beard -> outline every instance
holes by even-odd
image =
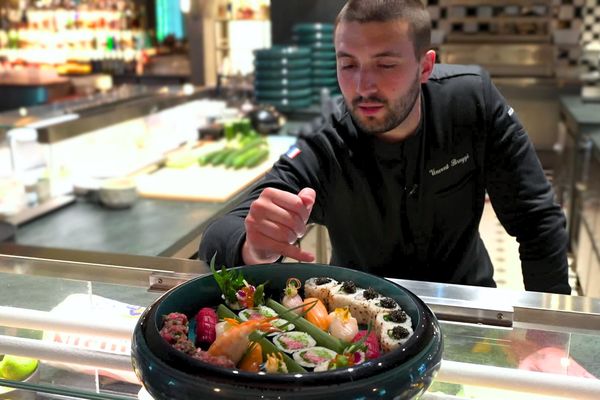
[[[359,96],[353,99],[350,105],[345,98],[348,108],[353,119],[360,129],[364,132],[371,135],[380,135],[390,131],[401,124],[407,117],[413,108],[420,94],[420,81],[418,73],[412,82],[406,95],[401,96],[390,101],[376,96],[371,96],[367,97]],[[383,105],[383,118],[380,120],[374,116],[367,116],[361,115],[359,108],[359,104],[364,102],[377,103]]]

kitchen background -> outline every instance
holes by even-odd
[[[315,129],[338,90],[335,78],[335,58],[331,41],[332,23],[344,0],[208,0],[171,1],[163,0],[45,1],[0,0],[0,144],[0,213],[8,226],[8,239],[30,246],[42,243],[50,248],[193,258],[205,224],[228,208],[238,194],[259,177],[289,143],[278,137],[292,138]],[[575,292],[600,294],[600,271],[600,266],[578,267],[594,257],[577,257],[581,243],[586,243],[585,254],[600,254],[595,238],[595,189],[588,183],[594,159],[594,136],[600,87],[600,2],[594,0],[429,0],[427,6],[433,22],[432,42],[440,62],[483,65],[526,126],[544,168],[569,219],[572,286]],[[219,139],[225,122],[246,117],[269,133],[270,157],[257,168],[244,172],[203,167],[177,168],[202,153],[209,139]],[[85,203],[106,179],[131,178],[141,202],[176,220],[168,240],[135,235],[113,221],[114,214]],[[502,232],[490,206],[486,208],[481,230],[489,244],[499,274],[507,270],[511,277],[498,277],[499,283],[521,288],[517,244]],[[287,54],[284,67],[276,46],[299,46],[306,49]],[[184,211],[201,215],[196,221],[176,213],[178,201],[185,201]],[[83,216],[82,230],[64,228],[66,220]],[[160,219],[144,221],[144,232],[161,228]],[[138,204],[129,210],[135,219],[144,215]],[[100,230],[91,222],[100,217],[107,225]],[[119,229],[124,240],[110,240]],[[328,243],[324,232],[315,243]],[[328,261],[324,249],[320,261]]]

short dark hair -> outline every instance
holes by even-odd
[[[418,59],[430,49],[431,41],[431,21],[429,13],[421,0],[349,0],[338,14],[335,23],[336,29],[339,22],[357,22],[361,23],[376,22],[386,22],[401,19],[409,22],[409,32],[412,37],[416,55]]]

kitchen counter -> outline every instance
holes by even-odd
[[[600,104],[596,102],[584,102],[580,96],[570,95],[565,95],[560,97],[562,112],[565,117],[567,124],[573,132],[577,132],[581,135],[588,134],[595,132],[600,132]]]
[[[597,160],[600,161],[600,127],[599,125],[597,132],[591,134],[590,136],[594,149],[593,153]]]
[[[419,296],[432,310],[440,321],[444,342],[442,367],[433,385],[423,399],[498,398],[531,398],[540,395],[562,396],[568,398],[597,399],[600,392],[599,333],[597,327],[600,320],[600,299],[402,280],[392,280]],[[125,284],[124,274],[128,269],[118,265],[103,265],[104,273],[82,277],[71,273],[78,263],[36,258],[18,258],[0,255],[0,279],[7,283],[0,294],[0,352],[41,359],[39,382],[32,383],[26,388],[38,391],[43,398],[47,393],[63,395],[78,399],[130,400],[135,398],[140,388],[137,381],[115,383],[114,377],[131,376],[131,359],[127,341],[123,353],[100,344],[107,341],[122,343],[130,339],[134,323],[142,310],[158,298],[158,293],[147,292],[144,282]],[[97,328],[94,320],[82,318],[74,309],[84,312],[89,309],[104,318]],[[92,337],[99,340],[73,341],[91,328],[99,329]],[[3,386],[20,388],[21,382],[1,380]],[[155,262],[167,270],[171,260],[163,259]],[[68,362],[79,365],[79,369],[68,368],[57,362]],[[47,313],[60,304],[63,311],[59,314]],[[594,377],[581,378],[580,366]],[[498,389],[509,389],[516,392],[497,392]],[[206,271],[206,264],[194,261]],[[28,288],[43,288],[30,293]],[[84,369],[84,364],[98,369]],[[105,282],[108,278],[117,280],[111,283]],[[184,275],[182,281],[194,276]],[[52,349],[63,345],[59,352]]]
[[[150,256],[174,256],[183,247],[188,244],[197,249],[199,236],[209,221],[224,212],[230,203],[211,203],[161,200],[140,198],[131,208],[118,210],[106,208],[99,204],[82,200],[18,227],[16,243],[20,245],[114,253]]]

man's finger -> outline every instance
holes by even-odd
[[[250,233],[248,233],[248,238],[252,235],[252,246],[259,252],[265,251],[262,249],[268,249],[268,252],[276,253],[282,256],[291,258],[303,262],[312,262],[315,260],[315,256],[311,253],[303,250],[292,244],[277,241],[257,231]]]
[[[299,236],[306,230],[305,223],[297,213],[287,210],[269,202],[269,200],[263,199],[259,199],[252,204],[249,215],[251,215],[258,221],[271,221],[276,224],[282,225],[295,232],[296,236]]]
[[[298,193],[298,197],[302,200],[302,202],[306,209],[308,215],[303,215],[303,220],[305,224],[308,221],[313,207],[316,200],[316,193],[314,189],[308,187],[303,189]]]

